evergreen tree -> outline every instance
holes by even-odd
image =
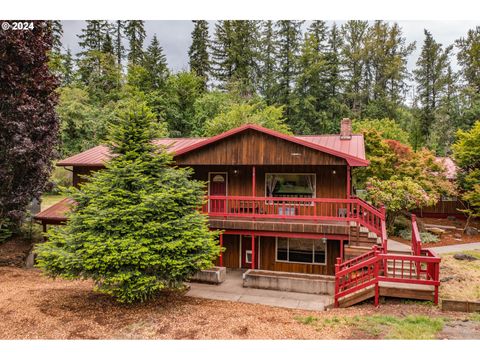
[[[110,30],[110,25],[108,21],[100,20],[90,20],[85,22],[87,23],[86,28],[82,29],[81,34],[76,36],[80,39],[79,43],[78,43],[82,50],[78,55],[82,57],[90,51],[102,51],[105,44],[106,37]]]
[[[435,120],[435,115],[445,91],[447,82],[447,71],[449,67],[449,55],[452,49],[451,45],[444,49],[441,44],[436,42],[429,31],[424,30],[425,38],[420,55],[415,68],[414,72],[417,85],[419,102],[421,106],[421,116],[420,120],[421,126],[421,132],[423,141],[427,140],[430,134],[432,125]]]
[[[144,21],[138,20],[132,20],[126,22],[125,29],[125,34],[129,42],[129,48],[128,59],[130,64],[136,65],[141,63],[143,56],[143,45],[146,34],[144,27]]]
[[[109,33],[108,32],[105,36],[105,40],[102,47],[102,52],[106,54],[109,54],[114,55],[114,47],[112,39]]]
[[[270,105],[274,104],[275,100],[275,94],[277,89],[276,76],[276,54],[277,48],[276,39],[276,35],[273,21],[269,20],[263,22],[260,43],[260,76],[259,91],[263,96],[267,104]]]
[[[64,54],[63,59],[63,67],[64,71],[63,76],[63,83],[64,85],[68,85],[72,83],[75,77],[74,70],[74,61],[70,48],[68,48],[66,53]]]
[[[208,78],[208,74],[210,70],[210,65],[208,49],[209,49],[209,39],[208,22],[204,20],[194,20],[194,29],[192,32],[192,43],[188,51],[190,71],[203,78],[204,80],[204,88],[206,89]]]
[[[145,69],[147,73],[148,79],[150,83],[150,90],[156,90],[160,89],[164,86],[168,73],[167,61],[156,35],[154,35],[150,45],[148,47],[144,54],[142,64]]]
[[[61,53],[62,49],[62,45],[63,27],[61,21],[57,20],[48,21],[48,23],[50,28],[52,39],[52,51],[57,53]]]
[[[356,117],[360,117],[367,101],[368,95],[365,90],[369,86],[366,86],[367,80],[365,74],[367,67],[367,61],[365,41],[368,33],[368,21],[351,20],[342,25],[341,31],[343,40],[341,54],[342,52],[342,60],[344,67],[345,91],[345,100],[347,104]]]
[[[117,20],[116,20],[113,27],[114,50],[115,56],[116,56],[116,60],[119,67],[122,67],[122,62],[125,57],[125,48],[123,44],[124,33],[125,29],[125,21]]]
[[[325,125],[328,91],[323,76],[326,72],[327,68],[327,64],[324,57],[326,55],[318,50],[323,46],[319,44],[320,38],[318,34],[310,30],[306,33],[299,60],[299,72],[296,83],[296,95],[298,103],[295,108],[294,123],[294,127],[297,132],[305,134],[318,133],[324,133],[328,130],[322,125]]]
[[[23,217],[27,205],[35,198],[39,198],[45,188],[52,169],[52,161],[55,157],[59,125],[55,110],[57,99],[56,88],[59,82],[52,74],[48,65],[52,44],[51,28],[45,21],[34,21],[33,29],[26,31],[0,31],[0,173],[0,233],[3,229],[5,223],[19,224]]]
[[[113,296],[118,301],[128,303],[142,301],[157,295],[163,289],[181,288],[184,282],[201,269],[210,268],[220,252],[217,240],[218,232],[208,230],[208,218],[199,211],[204,201],[204,183],[189,179],[193,171],[172,166],[172,156],[163,149],[156,149],[152,142],[159,134],[153,114],[143,105],[132,102],[126,110],[121,112],[111,133],[109,147],[115,156],[106,164],[106,168],[93,174],[80,189],[72,188],[68,194],[76,203],[67,225],[50,230],[48,241],[37,246],[38,266],[50,276],[71,279],[92,279],[95,283],[95,290]]]
[[[461,74],[467,85],[473,89],[477,94],[480,93],[480,25],[475,28],[468,31],[467,37],[456,40],[455,44],[458,50],[457,57],[458,62],[461,67]]]
[[[287,122],[292,128],[293,131],[296,132],[294,121],[294,109],[296,101],[294,90],[295,81],[298,74],[298,58],[301,45],[301,27],[304,21],[281,20],[276,22],[276,35],[278,43],[277,60],[278,67],[277,78],[278,83],[277,96],[277,103],[285,106],[285,115]]]
[[[227,88],[230,86],[234,86],[238,88],[240,92],[246,96],[251,96],[255,91],[258,80],[258,74],[259,70],[258,65],[259,60],[258,47],[258,21],[241,20],[221,21],[216,23],[215,28],[214,39],[212,43],[212,72],[215,78],[219,81],[222,88]]]
[[[327,42],[328,44],[325,55],[326,67],[325,82],[328,92],[328,103],[326,121],[330,123],[330,125],[324,125],[328,133],[338,133],[339,129],[339,124],[338,119],[345,117],[350,117],[349,110],[343,98],[344,84],[344,80],[342,75],[343,71],[343,65],[341,51],[343,44],[343,39],[339,27],[334,23],[331,28],[329,33]]]
[[[366,80],[364,89],[367,96],[368,107],[365,116],[374,116],[378,118],[387,117],[394,117],[396,108],[402,103],[407,85],[406,81],[409,75],[407,68],[408,57],[415,48],[415,43],[407,44],[400,28],[397,23],[390,25],[384,21],[376,21],[369,29],[365,42],[366,69],[365,74]]]

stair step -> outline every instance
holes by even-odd
[[[366,288],[362,289],[361,289],[340,299],[339,298],[338,304],[339,302],[339,307],[345,308],[353,305],[368,299],[374,296],[375,296],[375,285],[372,285]]]

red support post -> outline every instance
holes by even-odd
[[[252,257],[251,268],[252,270],[255,269],[255,237],[254,233],[251,233],[252,243],[251,245],[252,249]]]
[[[379,274],[379,261],[377,260],[374,264],[374,276],[376,280],[375,285],[375,295],[374,304],[377,308],[379,305],[379,284],[378,280]],[[373,246],[374,254],[375,258],[377,258],[379,252],[378,251],[377,246]]]
[[[347,165],[347,195],[347,199],[350,199],[351,197],[351,170],[350,165]]]
[[[256,193],[256,168],[253,164],[252,169],[252,215],[253,219],[255,219],[256,207],[255,201]]]
[[[219,261],[220,267],[223,267],[223,251],[220,252]],[[223,233],[220,233],[219,242],[220,240],[220,247],[223,247]]]
[[[340,258],[336,258],[335,271],[335,292],[334,307],[337,308],[339,307],[339,303],[338,300],[337,295],[339,292],[339,286],[340,280],[338,276],[337,278],[337,274],[340,270],[340,265],[342,261]]]

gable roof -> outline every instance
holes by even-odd
[[[179,156],[248,130],[253,130],[278,138],[298,144],[312,149],[345,159],[350,166],[367,166],[369,162],[365,157],[365,153],[364,140],[362,135],[354,135],[348,140],[340,139],[340,135],[323,135],[297,136],[287,135],[258,125],[250,124],[246,124],[215,136],[207,138],[170,138],[158,139],[153,142],[157,145],[163,145],[175,156]],[[56,166],[82,166],[103,167],[105,163],[110,157],[109,148],[103,144],[95,147],[58,162]]]

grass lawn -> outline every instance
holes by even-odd
[[[455,253],[442,255],[442,260],[440,266],[440,274],[442,282],[440,288],[440,298],[459,300],[480,301],[480,250],[474,250],[472,251],[464,251],[460,253],[470,255],[478,259],[474,261],[460,260],[454,259]]]
[[[422,340],[435,339],[444,328],[445,320],[441,317],[433,317],[422,315],[410,315],[403,317],[395,315],[369,315],[367,316],[355,316],[351,317],[341,316],[334,316],[330,318],[319,319],[314,317],[297,318],[296,320],[303,324],[312,326],[319,331],[342,330],[356,333],[359,338],[403,339],[408,340]]]
[[[62,195],[43,195],[41,198],[41,209],[42,211],[47,208],[53,205],[64,198],[66,197]]]

